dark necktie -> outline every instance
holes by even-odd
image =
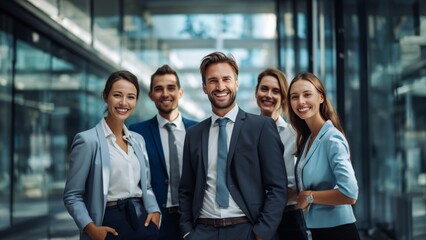
[[[216,189],[216,201],[221,208],[227,208],[229,205],[229,193],[226,184],[226,170],[228,150],[227,147],[227,138],[226,125],[228,121],[228,118],[216,119],[216,123],[217,121],[219,125],[218,150],[217,170]]]
[[[169,135],[168,139],[169,145],[169,166],[170,170],[169,175],[169,181],[171,192],[171,201],[173,205],[177,205],[178,203],[178,189],[180,178],[179,163],[175,136],[174,134],[175,124],[171,123],[167,123],[165,126],[167,130]]]

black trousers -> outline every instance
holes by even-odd
[[[309,229],[311,233],[312,237],[313,240],[360,240],[360,238],[358,230],[355,224],[356,223],[351,223],[329,228],[313,228]]]
[[[161,208],[162,212],[161,227],[160,227],[158,240],[183,240],[182,235],[179,226],[179,214],[176,206],[175,208]]]
[[[308,240],[307,230],[305,222],[303,210],[299,209],[294,209],[296,210],[286,211],[283,214],[283,216],[280,225],[279,225],[277,233],[280,239],[283,240],[291,239],[292,240]]]
[[[210,225],[198,224],[195,227],[185,239],[186,240],[237,240],[235,239],[242,240],[254,240],[255,237],[252,231],[253,227],[251,223],[247,222],[247,223],[236,224],[231,226],[223,227],[215,227]]]
[[[124,240],[138,240],[142,239],[147,240],[156,240],[158,237],[158,233],[159,231],[156,225],[152,221],[146,228],[144,224],[147,217],[147,213],[144,207],[141,199],[127,199],[123,200],[120,200],[117,205],[110,207],[106,208],[105,214],[103,222],[103,226],[108,226],[114,228],[118,233],[118,237],[108,233],[105,239]]]
[[[190,234],[185,237],[185,240],[255,240],[255,236],[253,230],[253,225],[249,222],[238,224],[224,227],[215,227],[211,225],[197,224],[194,228],[190,233]],[[271,240],[278,240],[278,236],[274,236]]]

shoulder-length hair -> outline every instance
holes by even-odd
[[[281,107],[282,115],[286,115],[287,113],[288,107],[287,102],[288,86],[288,82],[286,77],[284,73],[278,69],[270,67],[266,69],[259,74],[257,78],[257,84],[255,89],[255,93],[257,93],[258,92],[260,83],[263,77],[268,76],[270,76],[276,78],[278,82],[280,88],[281,102]]]

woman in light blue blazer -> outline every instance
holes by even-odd
[[[306,218],[306,224],[312,235],[313,240],[323,240],[360,240],[359,235],[355,222],[356,221],[352,207],[356,202],[358,195],[358,187],[351,161],[349,146],[337,115],[334,111],[321,82],[313,73],[299,73],[292,81],[289,87],[288,101],[289,105],[289,118],[291,123],[297,131],[297,147],[296,152],[297,160],[295,170],[296,181],[298,189],[297,207],[305,210]]]
[[[74,139],[71,147],[70,166],[63,197],[65,206],[80,230],[80,239],[157,239],[160,219],[160,212],[157,202],[150,185],[150,174],[144,139],[138,134],[127,129],[124,122],[134,110],[139,96],[139,87],[137,77],[128,71],[118,71],[111,74],[106,83],[103,93],[103,98],[107,106],[107,115],[93,128],[77,134]]]

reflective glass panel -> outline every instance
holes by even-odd
[[[51,64],[51,58],[49,53],[50,47],[50,42],[38,33],[31,30],[21,25],[16,25],[20,29],[16,46],[16,62],[15,81],[14,85],[15,91],[14,99],[15,105],[15,110],[13,118],[15,119],[14,138],[14,161],[15,165],[14,170],[14,198],[13,216],[14,222],[20,222],[34,217],[47,215],[48,211],[47,199],[48,197],[48,186],[51,180],[51,176],[49,172],[52,166],[52,158],[51,151],[52,137],[50,133],[49,125],[50,115],[54,109],[54,105],[50,100],[50,95],[49,91],[51,84],[50,68]]]
[[[426,52],[426,4],[422,1],[395,1],[391,4],[385,5],[388,1],[380,0],[369,2],[368,34],[369,46],[368,52],[369,66],[369,93],[371,97],[369,108],[370,115],[371,143],[371,158],[370,165],[372,180],[372,215],[377,221],[376,225],[381,231],[390,233],[395,239],[424,239],[426,235],[426,180],[426,110],[424,102],[426,101],[426,63],[424,59]]]
[[[10,169],[12,156],[11,149],[12,139],[11,135],[12,119],[12,73],[13,45],[11,33],[12,21],[1,13],[0,16],[0,107],[0,130],[1,128],[0,135],[0,230],[10,226],[11,188],[12,175]]]

